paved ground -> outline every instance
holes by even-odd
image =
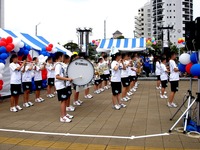
[[[159,91],[155,89],[155,81],[140,81],[140,85],[136,93],[132,97],[132,101],[126,102],[127,108],[116,110],[111,109],[111,91],[108,90],[99,95],[95,95],[93,99],[89,100],[83,99],[83,91],[80,96],[85,103],[81,106],[77,107],[76,111],[72,113],[75,117],[72,123],[66,123],[64,124],[59,122],[59,104],[56,98],[46,100],[45,102],[37,104],[30,108],[24,108],[24,110],[17,113],[13,113],[9,112],[9,100],[4,100],[0,105],[0,129],[27,130],[32,131],[47,132],[60,133],[99,135],[120,136],[120,140],[112,137],[108,138],[86,137],[55,135],[47,135],[7,132],[0,131],[0,150],[44,150],[42,149],[54,150],[59,149],[86,150],[112,150],[110,149],[123,150],[180,150],[184,149],[187,150],[200,149],[200,139],[189,137],[181,133],[174,132],[167,136],[162,136],[146,138],[132,139],[127,139],[126,137],[166,133],[176,120],[180,116],[181,112],[175,117],[174,121],[169,121],[169,118],[174,114],[177,109],[169,108],[166,105],[167,100],[159,98]],[[180,81],[180,89],[175,98],[176,102],[180,105],[185,92],[189,89],[189,81]],[[193,84],[194,94],[197,90],[197,80]],[[181,122],[176,126],[182,126],[182,122]],[[45,90],[41,93],[45,96]],[[33,100],[34,93],[31,96]],[[91,87],[91,93],[93,90]]]

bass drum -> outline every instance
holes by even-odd
[[[81,86],[85,85],[91,82],[94,76],[94,68],[93,64],[89,61],[88,60],[79,58],[74,60],[68,65],[67,72],[68,77],[73,79],[73,83],[76,85]]]

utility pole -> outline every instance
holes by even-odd
[[[104,39],[106,39],[106,20],[104,20]]]

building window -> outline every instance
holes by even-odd
[[[175,10],[174,11],[175,13]]]
[[[175,7],[175,4],[174,5]]]
[[[168,19],[168,16],[167,17]]]
[[[148,13],[149,12],[152,10],[148,9]]]
[[[168,4],[167,5],[168,7]]]
[[[168,10],[167,11],[168,13]]]
[[[144,16],[144,14],[141,14],[141,16]]]
[[[171,13],[171,10],[170,11]]]
[[[140,10],[143,11],[143,9]]]
[[[171,3],[168,5],[171,6]]]
[[[148,18],[149,17],[152,15],[148,14]]]
[[[172,18],[171,15],[170,18]]]
[[[175,16],[174,17],[175,19]]]

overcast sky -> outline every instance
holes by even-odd
[[[28,33],[35,34],[35,28],[36,24],[41,23],[38,26],[38,35],[42,35],[53,43],[55,42],[59,42],[62,44],[66,43],[71,40],[77,43],[78,39],[76,32],[76,27],[89,27],[93,28],[93,32],[91,38],[90,36],[90,41],[94,39],[100,39],[104,37],[104,19],[107,23],[107,38],[110,38],[115,31],[118,30],[122,32],[125,37],[129,38],[133,37],[134,23],[134,18],[137,14],[137,10],[145,4],[149,0],[5,0],[5,28],[8,29]],[[200,5],[200,0],[194,0],[194,18],[200,15],[200,9],[198,8]]]

